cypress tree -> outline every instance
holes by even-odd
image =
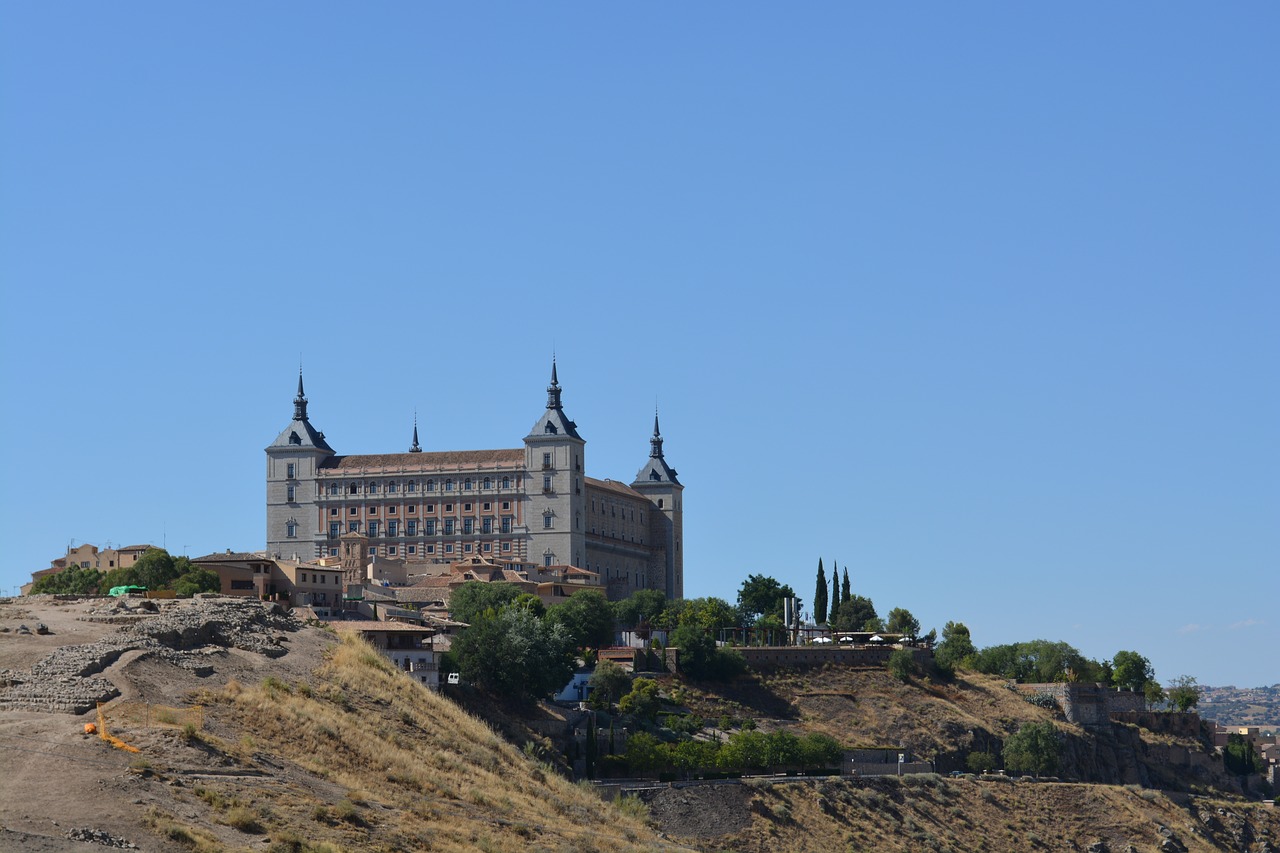
[[[832,591],[830,609],[830,619],[833,624],[842,603],[839,586],[839,572],[837,564],[833,561]]]
[[[842,594],[842,598],[841,603],[842,603],[851,599],[850,580],[846,564],[843,575]]]
[[[814,617],[816,625],[827,622],[828,595],[826,584],[826,578],[822,559],[819,557],[814,604]]]

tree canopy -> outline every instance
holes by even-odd
[[[815,624],[823,624],[827,623],[828,603],[828,593],[826,576],[821,558],[819,557],[814,600],[814,618]]]
[[[1191,676],[1184,675],[1174,679],[1166,692],[1167,699],[1178,712],[1186,712],[1198,705],[1201,689],[1196,679]]]
[[[603,594],[596,590],[580,590],[565,601],[554,605],[547,610],[547,619],[553,624],[563,625],[572,637],[577,648],[598,648],[612,644],[614,636],[614,610]]]
[[[618,627],[631,628],[656,625],[669,603],[661,591],[650,589],[642,589],[634,592],[625,599],[613,603],[615,621]]]
[[[941,642],[935,647],[935,665],[945,673],[949,673],[962,666],[968,665],[964,662],[976,653],[972,642],[969,629],[964,623],[949,621],[943,627]]]
[[[1144,690],[1148,682],[1152,681],[1155,676],[1154,669],[1148,659],[1134,651],[1122,651],[1116,653],[1112,662],[1112,681],[1116,686],[1136,691]]]
[[[1007,768],[1020,772],[1031,772],[1037,776],[1052,773],[1058,766],[1061,747],[1056,728],[1050,721],[1023,725],[1018,732],[1006,739],[1003,754],[1004,761]]]
[[[976,653],[973,659],[973,667],[980,672],[996,675],[1023,682],[1103,681],[1101,667],[1097,662],[1084,657],[1077,649],[1062,641],[1033,640],[1026,642],[989,646]]]
[[[552,625],[527,610],[517,607],[507,607],[497,613],[484,612],[454,639],[452,649],[462,678],[492,692],[515,696],[543,697],[566,684],[574,672],[574,642],[564,625]]]
[[[914,638],[919,635],[920,623],[906,608],[894,608],[888,612],[886,631],[905,635]]]
[[[877,628],[864,628],[868,623],[878,619],[873,603],[870,599],[860,595],[853,595],[841,604],[837,615],[832,621],[832,628],[837,631],[850,631],[877,630]]]
[[[496,613],[521,595],[520,589],[513,584],[502,582],[493,582],[469,581],[452,592],[449,598],[450,613],[455,620],[469,624],[479,619],[485,611],[490,610]]]
[[[738,593],[737,599],[738,607],[743,617],[744,622],[753,623],[762,616],[782,616],[784,607],[782,602],[787,598],[794,598],[795,594],[790,586],[782,584],[774,578],[760,574],[751,574],[743,583]]]
[[[103,575],[99,570],[89,568],[70,567],[63,570],[40,578],[32,585],[31,594],[75,594],[80,595],[96,593],[101,587]]]

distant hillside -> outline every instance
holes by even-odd
[[[1226,726],[1280,726],[1280,683],[1269,687],[1247,688],[1237,688],[1233,686],[1203,688],[1198,707],[1201,716]]]

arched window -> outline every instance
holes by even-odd
[[[444,491],[452,491],[454,487],[453,479],[446,479],[444,483]]]
[[[473,484],[471,478],[465,478],[464,483],[464,487],[463,485],[464,490],[471,491]]]
[[[436,487],[435,481],[432,479],[428,479],[426,482],[426,491],[432,492],[435,491]]]
[[[490,489],[492,486],[492,480],[488,477],[484,477],[482,484],[482,488],[486,490]]]
[[[504,489],[509,489],[511,484],[510,477],[503,476],[501,483],[501,487]]]

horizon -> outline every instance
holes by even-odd
[[[415,414],[424,451],[516,447],[541,412],[554,355],[567,411],[586,440],[586,475],[629,482],[646,459],[656,402],[668,459],[685,485],[685,595],[734,599],[749,573],[791,585],[811,614],[817,563],[843,568],[880,614],[905,606],[929,629],[964,621],[978,647],[1040,638],[1067,642],[1095,660],[1129,649],[1149,657],[1162,684],[1188,674],[1210,687],[1280,685],[1280,630],[1270,601],[1280,589],[1279,334],[1280,123],[1267,82],[1280,78],[1280,8],[1257,2],[1222,10],[1143,5],[1089,12],[1017,6],[880,8],[720,4],[662,11],[577,6],[323,10],[295,5],[186,8],[141,2],[121,8],[10,7],[0,13],[0,110],[13,132],[0,136],[0,279],[6,282],[1,380],[11,448],[0,591],[7,594],[78,542],[151,543],[188,556],[265,548],[264,448],[288,421],[301,355],[312,422],[339,454],[400,452],[409,446]]]

